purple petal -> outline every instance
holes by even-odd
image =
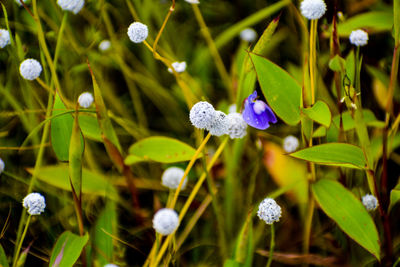
[[[247,98],[250,103],[251,101],[251,103],[255,101],[257,97],[258,96],[257,91],[255,91]]]
[[[265,112],[269,122],[274,123],[278,122],[277,121],[277,119],[275,115],[269,106],[267,104],[265,111],[263,112]]]
[[[249,101],[249,99],[245,100],[245,105],[244,110],[242,114],[244,121],[249,125],[253,127],[258,129],[263,130],[267,129],[269,127],[269,123],[268,118],[265,111],[260,114],[259,115],[255,113],[253,108],[254,104],[254,103]]]

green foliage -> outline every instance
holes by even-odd
[[[89,236],[87,233],[83,236],[79,236],[70,232],[71,231],[67,231],[60,235],[52,251],[50,259],[49,266],[54,267],[72,267],[78,259],[81,253],[83,248],[86,244],[88,242]]]
[[[380,257],[380,243],[377,229],[370,215],[360,201],[348,190],[336,181],[325,179],[320,179],[319,181],[312,185],[312,191],[316,200],[326,214],[335,221],[342,230],[355,241],[375,256],[379,261]]]
[[[375,32],[390,31],[393,26],[393,12],[372,11],[354,16],[348,19],[344,22],[338,24],[338,33],[342,36],[346,36],[350,35],[351,31],[356,30],[361,28],[368,29],[369,32]]]
[[[318,100],[312,107],[308,108],[303,108],[302,111],[304,114],[312,120],[316,122],[321,124],[326,127],[329,127],[331,123],[331,113],[328,106],[324,101]]]
[[[1,244],[0,245],[0,266],[4,267],[8,267],[9,265],[7,258],[7,257],[3,248]]]
[[[69,175],[73,193],[77,195],[77,199],[81,199],[82,183],[82,161],[84,149],[84,142],[81,131],[79,125],[78,116],[78,112],[75,112],[75,116],[73,126],[70,143],[69,154]]]

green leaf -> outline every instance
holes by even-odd
[[[395,43],[396,47],[399,43],[400,39],[400,1],[394,1],[393,3],[394,21],[394,35]]]
[[[69,174],[71,185],[73,188],[73,193],[76,194],[77,199],[81,199],[82,181],[82,159],[84,151],[84,142],[78,121],[79,113],[75,111],[75,116],[70,143],[69,154]]]
[[[249,54],[256,70],[258,80],[260,84],[263,93],[269,105],[278,116],[286,123],[290,125],[295,125],[299,123],[300,119],[300,111],[301,89],[300,85],[285,71],[270,61],[254,54]]]
[[[101,175],[90,170],[83,168],[82,171],[82,194],[89,194],[101,196],[106,196],[114,200],[118,200],[118,195],[117,191],[112,184]],[[69,177],[69,169],[68,165],[48,165],[40,168],[37,172],[37,178],[41,181],[46,183],[52,186],[71,192],[71,187]],[[34,168],[28,168],[27,171],[33,175]]]
[[[326,127],[329,127],[331,122],[331,114],[330,110],[328,106],[325,102],[319,100],[310,108],[304,108],[303,107],[302,112],[314,121],[319,123]]]
[[[329,62],[329,68],[333,71],[339,72],[343,72],[344,71],[346,66],[346,62],[345,59],[344,59],[338,55],[335,55]]]
[[[69,231],[67,231],[61,234],[56,243],[51,254],[49,266],[54,267],[72,267],[78,259],[84,247],[88,241],[89,237],[87,233],[83,236],[81,236],[74,234]]]
[[[293,153],[289,154],[290,156],[312,162],[323,165],[328,165],[345,167],[362,169],[366,169],[366,160],[363,151],[358,147],[353,145],[342,143],[330,143],[314,146],[297,151]]]
[[[369,12],[360,14],[355,16],[348,19],[344,22],[338,24],[338,32],[340,36],[349,36],[352,31],[362,28],[367,29],[369,33],[387,31],[391,31],[393,24],[393,12],[372,11],[374,12]]]
[[[395,188],[391,190],[390,197],[390,201],[389,210],[391,210],[391,209],[400,199],[400,179],[399,181]]]
[[[79,113],[79,125],[81,129],[84,136],[90,139],[97,141],[102,142],[101,133],[97,119],[95,116],[91,116],[87,114],[83,113]]]
[[[378,233],[375,224],[365,208],[360,201],[348,190],[336,181],[327,179],[322,179],[311,186],[314,197],[322,209],[329,217],[335,221],[338,225],[346,234],[372,254],[379,260],[380,258],[380,243]]]
[[[3,248],[0,243],[0,266],[3,267],[8,267],[9,265],[7,258],[7,257]]]
[[[265,30],[262,35],[257,42],[254,47],[252,51],[254,53],[258,55],[265,55],[265,51],[267,48],[267,46],[271,39],[279,23],[279,15],[278,17],[274,19],[270,22],[268,26]]]
[[[55,117],[51,121],[51,143],[54,151],[57,157],[61,161],[69,161],[69,149],[71,136],[72,132],[73,118],[71,114],[68,113],[63,115]],[[64,112],[68,111],[61,99],[58,93],[56,93],[55,99],[54,103],[52,116],[55,116]]]
[[[382,155],[382,149],[383,143],[382,136],[377,136],[377,137],[371,140],[371,153],[373,156],[375,163]],[[395,134],[397,135],[388,138],[387,147],[387,156],[389,157],[391,152],[395,150],[399,147],[400,147],[400,133]]]
[[[114,251],[112,235],[116,234],[117,219],[116,206],[114,202],[108,201],[104,209],[98,217],[94,231],[93,245],[96,252],[97,258],[101,266],[108,264],[110,259],[113,259],[113,251]]]
[[[185,161],[189,161],[195,154],[196,150],[190,146],[182,142],[172,138],[164,137],[160,136],[156,136],[143,139],[132,145],[129,149],[129,156],[125,159],[125,163],[129,165],[135,163],[139,161],[153,161],[165,163],[172,163]]]
[[[239,263],[243,264],[243,266],[252,266],[252,262],[254,251],[253,241],[252,220],[253,216],[252,212],[249,212],[237,239],[234,256],[235,261]]]

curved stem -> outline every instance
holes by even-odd
[[[24,239],[26,235],[27,231],[31,218],[32,215],[29,215],[26,222],[25,227],[22,234],[20,241],[18,242],[17,251],[15,255],[14,254],[13,265],[11,266],[15,267],[17,263],[20,252],[23,242]],[[25,213],[25,210],[24,211]]]
[[[165,18],[163,23],[157,35],[153,45],[153,54],[155,58],[156,56],[156,50],[157,44],[168,21],[170,16],[174,10],[175,6],[175,0],[172,0],[172,5],[170,7],[166,17]]]

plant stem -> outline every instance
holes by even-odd
[[[27,231],[31,218],[32,215],[29,215],[26,222],[25,227],[22,234],[21,239],[19,240],[16,252],[15,256],[14,254],[13,265],[11,266],[15,267],[17,267],[16,266],[20,252],[24,239],[26,235]],[[22,211],[25,213],[25,210]]]
[[[316,53],[316,42],[317,26],[318,20],[311,20],[310,38],[309,42],[310,48],[309,56],[310,54],[310,64],[309,66],[310,70],[310,74],[311,94],[311,104],[312,106],[315,102],[315,76],[314,69],[315,71]]]
[[[153,44],[153,54],[155,58],[156,56],[156,50],[157,44],[168,21],[170,16],[174,10],[175,6],[175,0],[172,0],[172,5],[170,7],[168,12],[160,29]]]
[[[273,259],[273,253],[275,246],[275,234],[274,223],[272,223],[271,226],[271,239],[270,243],[269,254],[268,261],[266,266],[269,267],[270,267]]]

